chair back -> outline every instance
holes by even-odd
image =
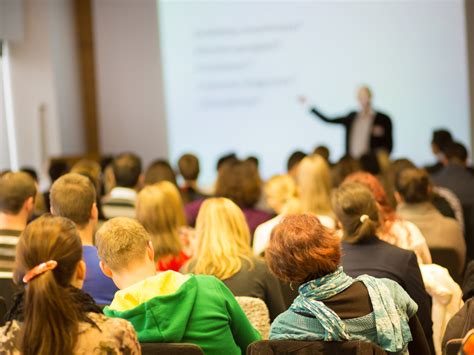
[[[204,355],[204,353],[198,345],[186,343],[140,343],[142,352],[143,355]]]
[[[286,340],[268,340],[266,341],[260,341],[252,343],[247,349],[247,355],[266,355],[281,354],[304,355],[332,354],[339,355],[383,355],[387,353],[375,344],[367,342],[357,341],[330,342],[320,341],[308,341]]]
[[[5,325],[5,316],[7,312],[7,306],[5,301],[3,297],[0,297],[0,327],[4,325]]]
[[[243,310],[249,320],[251,324],[261,335],[263,339],[268,339],[270,330],[270,323],[269,312],[265,302],[258,298],[241,296],[235,298]]]
[[[461,265],[461,260],[457,252],[454,248],[430,248],[430,252],[432,257],[432,263],[440,265],[444,267],[448,270],[450,275],[454,281],[461,285],[462,282],[462,272],[459,270],[463,270],[464,266],[465,265]]]
[[[458,354],[461,349],[463,339],[452,339],[447,342],[444,350],[444,354],[447,355],[458,355]]]

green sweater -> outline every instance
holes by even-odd
[[[167,271],[147,279],[126,289],[117,292],[111,306],[104,309],[106,316],[126,319],[132,323],[137,333],[140,342],[192,343],[200,346],[206,354],[223,354],[228,355],[245,353],[249,344],[261,338],[258,332],[252,327],[243,311],[232,294],[221,281],[212,276],[196,275],[187,276],[171,271]]]

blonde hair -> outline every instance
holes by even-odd
[[[178,233],[179,228],[186,225],[186,221],[183,204],[178,190],[173,183],[167,181],[163,181],[153,185],[147,186],[140,191],[137,197],[136,210],[136,216],[139,221],[151,235],[154,247],[156,260],[162,257],[170,255],[178,256],[182,248]]]
[[[305,213],[313,213],[317,215],[326,215],[334,218],[334,214],[331,207],[331,196],[332,185],[329,166],[325,159],[318,155],[312,155],[303,159],[300,164],[297,178],[298,192],[301,204],[301,207]]]
[[[116,217],[104,223],[96,234],[96,244],[98,251],[99,258],[111,269],[116,272],[119,270],[127,268],[133,261],[144,258],[150,237],[144,227],[137,221],[133,219],[125,217]]]
[[[276,213],[280,214],[282,210],[289,200],[295,197],[297,192],[296,185],[293,178],[288,175],[276,175],[269,179],[264,186],[264,190],[265,196],[268,206],[272,208]]]
[[[202,274],[213,275],[222,280],[227,279],[239,272],[242,267],[242,259],[246,260],[253,266],[251,259],[252,252],[250,246],[250,232],[244,215],[240,208],[233,202],[226,198],[210,198],[203,203],[197,218],[196,227],[197,247],[193,258],[188,265],[192,268],[192,272],[196,274]]]

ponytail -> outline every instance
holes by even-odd
[[[378,228],[378,223],[372,220],[366,215],[361,215],[360,221],[358,225],[353,232],[349,235],[344,229],[343,240],[349,243],[354,244],[361,242],[365,242],[375,236]],[[366,216],[368,218],[362,218]]]

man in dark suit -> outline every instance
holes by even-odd
[[[384,113],[374,111],[371,104],[372,94],[370,90],[367,86],[361,86],[357,92],[357,96],[360,106],[360,110],[351,112],[346,116],[335,118],[328,118],[313,106],[309,111],[314,114],[327,123],[344,125],[346,129],[346,154],[359,159],[362,155],[383,149],[390,154],[393,148],[392,127],[391,119]],[[306,100],[303,96],[300,100],[304,104]]]

